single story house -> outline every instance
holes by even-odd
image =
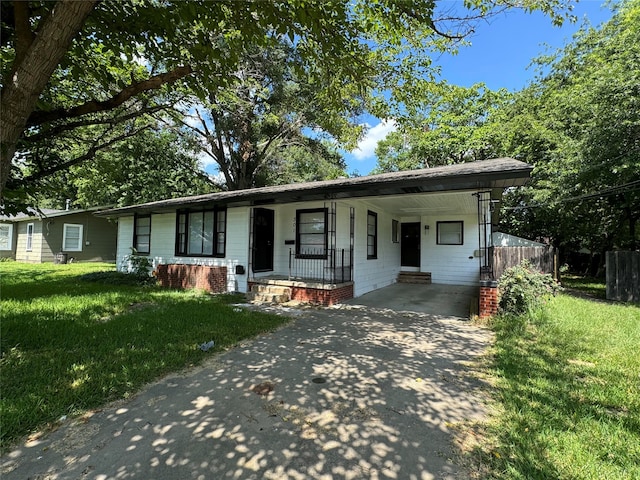
[[[63,263],[70,261],[94,261],[115,262],[117,242],[117,225],[113,220],[93,215],[99,208],[78,210],[62,210],[44,209],[14,216],[0,216],[0,258],[11,258],[21,262],[36,263],[52,262]]]
[[[500,158],[455,165],[350,178],[224,192],[159,201],[103,211],[96,215],[118,218],[118,269],[129,269],[127,259],[133,247],[140,254],[151,258],[160,281],[167,286],[196,286],[218,291],[263,292],[327,304],[358,296],[406,278],[443,284],[476,285],[491,280],[491,268],[487,253],[504,188],[523,185],[529,178],[532,166],[511,158]]]

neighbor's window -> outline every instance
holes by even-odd
[[[327,224],[328,210],[325,208],[317,209],[296,210],[296,256],[300,258],[326,258],[327,254]]]
[[[446,221],[444,222],[437,222],[437,244],[444,245],[463,245],[463,221]]]
[[[82,241],[83,225],[79,224],[63,224],[63,239],[62,250],[64,251],[77,252],[82,251]]]
[[[136,215],[134,218],[134,233],[133,246],[136,252],[140,254],[150,254],[151,215]]]
[[[0,224],[0,250],[12,250],[12,240],[13,224]]]
[[[33,223],[29,223],[26,227],[27,228],[26,247],[26,251],[32,251],[33,247],[33,243],[34,225]]]
[[[211,209],[209,210],[190,212],[178,212],[177,220],[176,239],[176,255],[225,257],[226,244],[226,209]]]
[[[392,242],[395,243],[399,243],[400,241],[400,234],[399,221],[397,220],[392,220]]]
[[[377,213],[368,210],[367,215],[367,259],[377,259]]]

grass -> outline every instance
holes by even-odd
[[[565,288],[591,296],[595,298],[606,299],[606,286],[603,280],[591,277],[586,277],[574,275],[562,275],[562,284]]]
[[[285,321],[282,317],[247,311],[230,305],[243,297],[228,295],[213,296],[193,291],[175,291],[153,287],[122,284],[115,273],[98,273],[114,267],[106,264],[30,265],[3,261],[0,265],[0,304],[2,319],[0,335],[0,448],[4,450],[24,436],[54,422],[64,415],[75,415],[113,400],[129,397],[145,384],[167,373],[198,363],[212,353],[199,350],[198,345],[211,340],[215,341],[214,351],[221,351],[246,338],[274,329]]]
[[[496,338],[491,375],[495,381],[499,411],[487,430],[484,445],[477,449],[478,462],[489,468],[484,478],[515,479],[595,479],[622,480],[640,478],[640,305],[615,304],[565,293],[551,300],[546,307],[529,318],[499,317],[493,322]],[[571,288],[585,288],[590,295],[605,288],[592,282],[574,279]]]

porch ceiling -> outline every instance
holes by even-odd
[[[393,215],[400,217],[408,217],[430,215],[477,214],[477,197],[473,196],[474,191],[455,192],[418,194],[409,194],[372,198],[367,198],[367,203],[378,209],[386,211]]]

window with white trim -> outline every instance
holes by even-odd
[[[319,208],[317,209],[301,209],[296,211],[296,257],[301,258],[310,258],[323,259],[327,258],[327,246],[328,234],[327,230],[328,208]]]
[[[226,248],[226,208],[215,208],[207,210],[186,212],[188,211],[178,212],[177,219],[175,255],[198,256],[224,257]]]
[[[150,254],[151,215],[136,215],[134,218],[134,235],[133,246],[137,254]]]
[[[437,222],[437,244],[442,245],[463,245],[463,221],[444,221],[442,222]]]
[[[33,250],[33,244],[34,224],[30,223],[26,225],[26,246],[25,250],[29,252]]]
[[[83,224],[63,224],[63,236],[62,251],[73,252],[78,252],[82,251],[82,244]]]
[[[0,250],[5,251],[11,251],[12,249],[13,237],[12,239],[13,229],[13,224],[0,224]]]

